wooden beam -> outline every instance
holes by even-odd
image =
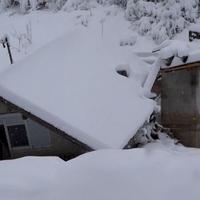
[[[194,68],[199,68],[200,66],[200,61],[196,61],[198,62],[194,62],[180,65],[176,66],[163,69],[161,69],[162,74],[163,73],[167,73],[175,71],[177,71],[185,69],[190,70]]]

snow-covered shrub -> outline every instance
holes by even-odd
[[[20,52],[22,51],[26,52],[26,51],[32,44],[32,27],[31,23],[27,23],[29,24],[26,24],[25,30],[24,32],[20,32],[15,29],[14,30],[14,31],[11,36],[12,36],[13,41],[15,41],[16,47],[14,48],[18,49],[16,50]]]
[[[31,9],[34,10],[43,8],[47,8],[53,10],[58,10],[62,8],[63,6],[67,1],[68,0],[0,0],[0,9],[2,10],[6,8],[14,7],[18,7],[21,13],[24,13]]]
[[[176,34],[182,31],[191,23],[195,23],[199,16],[200,4],[198,0],[164,0],[166,1],[158,0],[154,1],[142,0],[128,0],[126,10],[126,18],[134,23],[133,25],[138,31],[141,35],[148,35],[152,37],[157,43],[159,43],[168,38],[173,38],[175,34]]]
[[[112,3],[115,4],[124,8],[126,8],[127,4],[127,0],[112,0],[111,4]]]
[[[10,6],[11,4],[11,0],[0,0],[0,10],[2,10]]]
[[[68,0],[65,5],[64,4],[63,10],[71,11],[72,10],[88,10],[94,7],[96,7],[97,3],[98,3],[97,0]],[[101,4],[101,1],[100,2]]]
[[[60,10],[65,4],[67,0],[49,0],[48,2],[47,0],[46,7],[49,8],[51,10]]]

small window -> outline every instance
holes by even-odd
[[[26,130],[25,125],[11,125],[13,126],[9,126],[7,127],[8,131],[8,134],[10,139],[11,147],[18,147],[29,146],[29,144]]]

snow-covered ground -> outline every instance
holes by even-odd
[[[149,200],[199,200],[200,194],[200,150],[186,148],[181,146],[176,146],[169,140],[164,139],[164,141],[150,144],[143,148],[128,150],[102,150],[86,154],[67,162],[65,162],[57,158],[50,157],[48,158],[30,157],[9,161],[4,161],[0,162],[0,199],[5,200],[61,200],[65,199],[76,200],[113,200],[111,199],[119,200],[126,199]]]

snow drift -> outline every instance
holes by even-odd
[[[109,150],[99,151],[83,155],[71,161],[65,162],[57,158],[43,158],[31,157],[10,161],[4,161],[0,162],[0,192],[2,200],[42,200],[44,199],[53,200],[57,199],[62,200],[66,199],[75,200],[109,200],[113,199],[118,200],[126,199],[149,200],[199,200],[200,192],[200,150],[188,149],[181,147],[169,148],[159,144],[154,144],[148,146],[143,149],[125,150]]]

